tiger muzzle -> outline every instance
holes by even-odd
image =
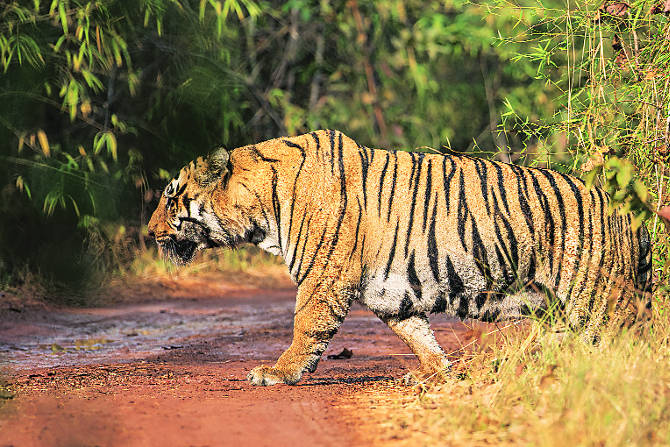
[[[156,241],[164,255],[167,257],[173,262],[177,264],[186,264],[192,260],[195,254],[198,245],[196,242],[189,240],[179,240],[173,236],[166,236],[161,238],[157,238]]]

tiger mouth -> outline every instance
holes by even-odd
[[[197,249],[198,245],[197,243],[189,240],[177,240],[175,237],[171,236],[156,240],[163,254],[176,264],[181,264],[181,265],[189,263],[193,258]]]

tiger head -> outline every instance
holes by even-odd
[[[183,168],[178,175],[169,182],[163,192],[158,205],[149,222],[148,227],[149,236],[154,237],[163,254],[177,264],[185,264],[192,260],[198,250],[216,247],[233,247],[244,242],[258,243],[264,239],[265,231],[255,223],[252,210],[246,210],[241,205],[240,187],[230,187],[231,168],[229,152],[224,149],[219,149],[205,158],[200,157]]]

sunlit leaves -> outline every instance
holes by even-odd
[[[51,155],[51,151],[50,147],[46,133],[42,130],[41,129],[37,131],[37,136],[40,146],[45,157],[49,157]]]
[[[68,35],[68,22],[67,15],[65,11],[65,2],[63,1],[58,1],[58,15],[64,34]]]
[[[16,179],[15,184],[17,189],[22,192],[26,192],[25,193],[29,199],[32,199],[32,196],[31,191],[29,186],[25,181],[23,177],[24,176],[19,175]]]
[[[219,37],[222,35],[225,22],[230,14],[234,13],[240,21],[247,16],[254,18],[261,14],[261,8],[257,2],[250,0],[200,0],[198,11],[198,17],[201,22],[205,20],[207,10],[210,9],[214,12],[216,20],[216,30]]]
[[[118,157],[117,146],[117,141],[115,135],[109,131],[105,131],[97,134],[94,139],[93,146],[95,154],[98,154],[104,146],[115,161],[116,161]],[[107,173],[108,170],[105,163],[104,169]]]

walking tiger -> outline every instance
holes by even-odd
[[[283,258],[297,287],[293,342],[272,367],[260,366],[249,372],[248,379],[255,385],[296,384],[305,371],[313,372],[324,350],[344,320],[353,301],[361,302],[386,323],[415,352],[425,373],[443,372],[450,364],[431,331],[427,315],[436,312],[489,321],[541,311],[554,303],[563,308],[568,324],[595,339],[604,327],[621,327],[635,318],[639,294],[649,289],[651,278],[650,238],[644,225],[634,231],[630,215],[608,211],[609,196],[597,187],[588,188],[580,179],[548,169],[522,167],[473,157],[373,149],[365,148],[338,131],[322,130],[299,136],[275,139],[227,151],[223,149],[191,162],[168,184],[149,223],[149,234],[154,236],[162,251],[177,263],[188,263],[198,250],[252,243]]]

